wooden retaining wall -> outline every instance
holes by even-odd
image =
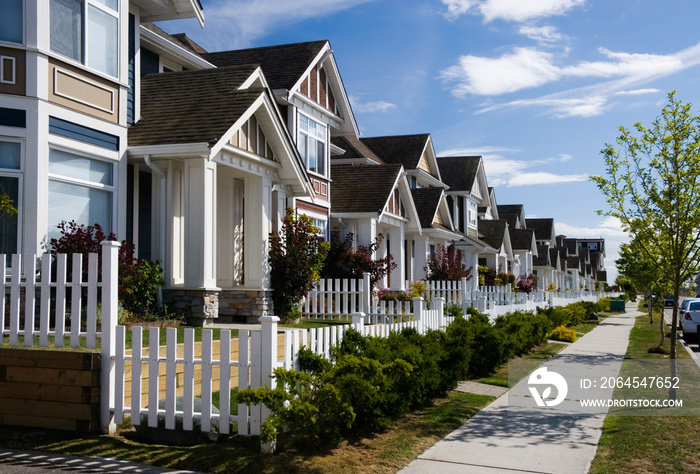
[[[0,353],[0,425],[8,425],[45,428],[85,432],[98,430],[100,426],[100,354],[94,353],[42,350],[12,349],[1,348]]]

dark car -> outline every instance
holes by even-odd
[[[674,302],[674,296],[672,295],[668,295],[665,300],[664,305],[665,306],[673,306]]]

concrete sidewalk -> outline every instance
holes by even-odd
[[[577,387],[570,387],[566,398],[560,406],[543,408],[516,406],[516,398],[527,392],[527,378],[477,414],[461,427],[436,444],[401,471],[406,474],[419,473],[449,474],[454,473],[586,473],[595,455],[607,409],[599,409],[597,413],[581,413]],[[639,313],[634,304],[630,304],[625,314],[610,316],[595,329],[542,365],[567,377],[571,375],[597,377],[618,375],[627,346],[630,332]]]

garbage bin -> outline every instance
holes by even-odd
[[[611,300],[610,303],[610,311],[613,312],[625,312],[625,301],[623,300]]]

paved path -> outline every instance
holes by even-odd
[[[521,394],[527,393],[527,379],[523,379],[520,383],[482,410],[461,427],[439,442],[406,467],[401,473],[437,473],[441,474],[464,473],[586,473],[595,455],[606,411],[602,409],[597,413],[582,413],[578,401],[582,394],[578,387],[570,387],[566,398],[560,406],[541,408],[515,405],[524,400]],[[634,305],[629,305],[625,314],[610,316],[595,329],[572,344],[543,365],[561,374],[566,378],[586,376],[593,378],[618,375],[628,343],[630,331],[638,313]]]

